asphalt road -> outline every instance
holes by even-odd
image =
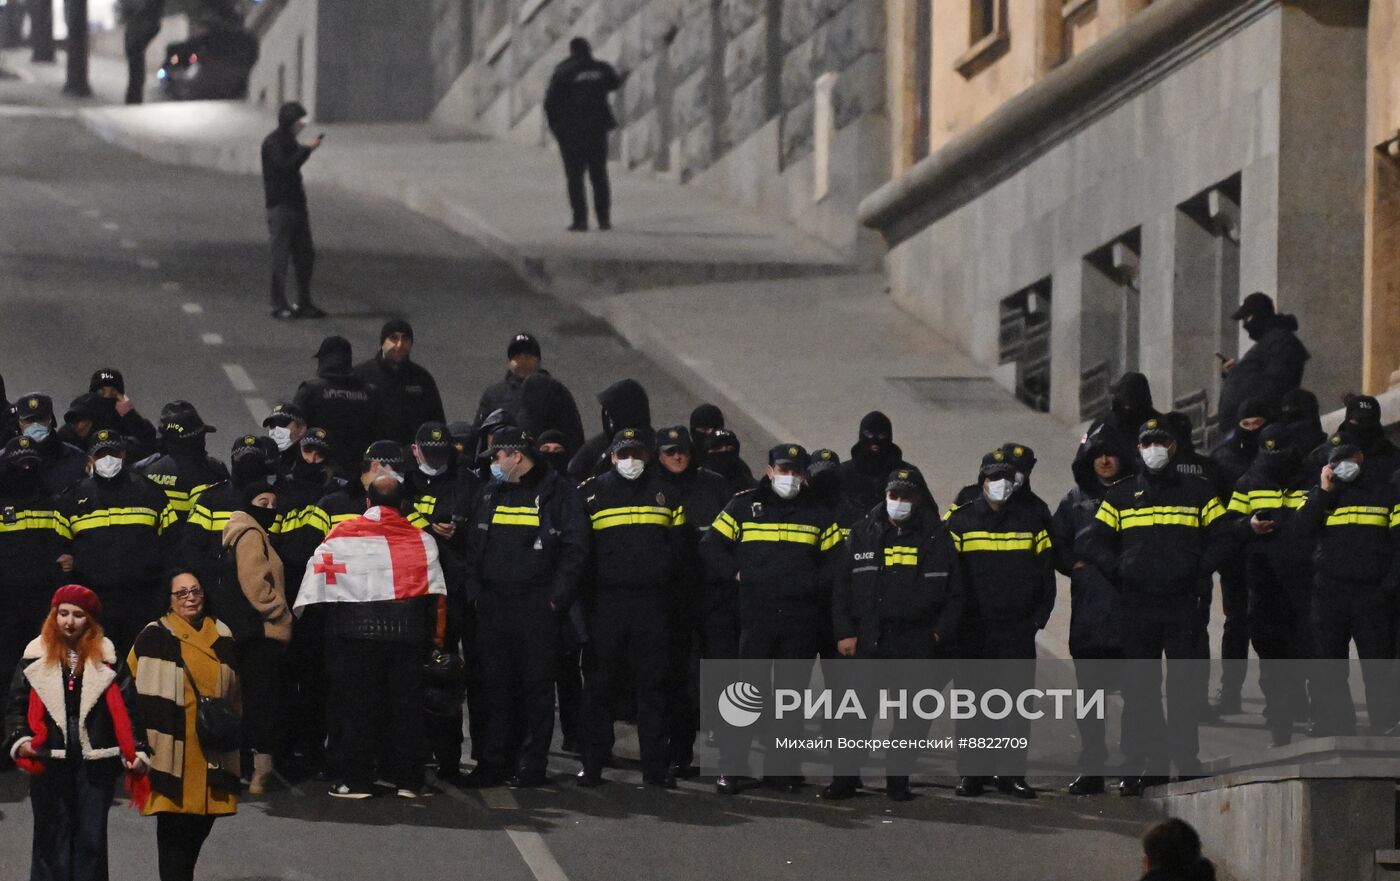
[[[372,354],[380,323],[391,314],[407,316],[418,331],[415,358],[436,373],[451,417],[470,417],[481,389],[504,371],[504,346],[511,333],[526,327],[542,336],[546,364],[574,390],[590,432],[599,426],[594,393],[619,377],[634,376],[649,388],[657,421],[682,421],[696,402],[676,383],[578,310],[535,293],[479,247],[420,215],[330,192],[310,194],[319,253],[316,291],[331,318],[318,322],[277,323],[267,317],[264,230],[258,180],[152,165],[92,139],[71,120],[42,112],[22,116],[0,105],[0,367],[11,396],[34,389],[52,393],[60,407],[84,388],[92,369],[109,364],[125,371],[129,393],[148,417],[170,398],[189,398],[218,430],[210,449],[219,454],[313,371],[310,356],[322,335],[340,333],[353,341],[358,359]],[[238,817],[218,822],[198,877],[226,881],[355,881],[384,878],[573,881],[632,878],[686,881],[721,878],[1048,879],[1116,881],[1138,877],[1137,837],[1154,816],[1143,804],[1114,798],[1078,799],[1053,793],[1027,804],[992,795],[972,803],[954,798],[947,780],[919,788],[922,798],[895,807],[876,794],[839,805],[819,803],[813,785],[805,794],[720,798],[698,781],[673,792],[641,789],[635,769],[610,772],[615,784],[583,791],[566,782],[578,765],[556,755],[557,785],[538,791],[439,792],[414,803],[392,798],[347,803],[330,799],[312,782],[241,807]],[[0,777],[0,881],[25,878],[31,828],[24,780],[13,771]],[[123,809],[111,814],[113,879],[154,878],[154,823]],[[0,102],[34,103],[19,84],[0,81]]]

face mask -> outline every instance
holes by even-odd
[[[434,477],[442,474],[447,470],[447,466],[439,467],[433,467],[424,462],[419,462],[418,466],[418,470],[425,475],[429,477]]]
[[[615,466],[618,473],[624,478],[630,481],[638,478],[645,471],[645,462],[640,459],[619,459]]]
[[[279,452],[285,451],[292,445],[291,430],[289,426],[275,426],[268,430],[267,434],[276,444]]]
[[[41,423],[34,423],[25,427],[22,434],[36,443],[41,443],[47,439],[51,431],[49,427]]]
[[[94,472],[100,477],[107,479],[111,479],[121,472],[123,465],[123,460],[114,456],[105,456],[96,460],[94,464]]]
[[[1355,480],[1360,474],[1361,466],[1353,460],[1345,460],[1333,466],[1333,476],[1342,482],[1349,483]]]
[[[1170,456],[1168,448],[1160,446],[1152,446],[1141,450],[1141,456],[1146,467],[1151,471],[1156,472],[1162,470],[1169,463]]]
[[[509,482],[513,473],[514,469],[513,465],[508,468],[499,463],[493,462],[490,466],[490,472],[494,481],[502,483]]]
[[[324,473],[324,465],[308,462],[299,456],[292,464],[290,471],[292,476],[299,480],[307,481],[320,479]]]
[[[900,523],[906,520],[912,515],[913,503],[909,501],[890,499],[887,498],[886,507],[887,513],[889,517],[893,522]]]
[[[250,506],[247,512],[264,530],[269,530],[276,520],[277,512],[275,509],[256,506]]]
[[[988,499],[993,502],[1002,503],[1009,499],[1014,491],[1014,482],[1009,479],[1000,479],[991,481],[986,484],[986,494]]]
[[[780,474],[773,477],[771,482],[775,493],[784,500],[789,500],[797,496],[801,488],[802,483],[800,478],[794,475],[784,475]]]

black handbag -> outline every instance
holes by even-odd
[[[219,753],[239,750],[242,745],[242,723],[239,715],[230,701],[221,697],[203,696],[182,659],[180,665],[197,700],[196,731],[200,746],[205,753]]]

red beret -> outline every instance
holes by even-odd
[[[88,588],[74,583],[58,588],[52,599],[51,606],[56,608],[63,604],[68,604],[76,606],[82,609],[91,617],[100,619],[102,612],[102,606],[99,596]]]

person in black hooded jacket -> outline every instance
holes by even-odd
[[[564,385],[546,372],[540,371],[525,378],[520,387],[519,399],[513,411],[515,424],[541,439],[546,433],[557,432],[563,436],[563,446],[569,450],[580,450],[586,441],[580,417],[572,395]]]
[[[1277,401],[1286,393],[1301,386],[1305,365],[1310,355],[1297,336],[1298,322],[1293,315],[1276,314],[1273,300],[1261,291],[1249,295],[1232,315],[1233,320],[1241,321],[1246,332],[1254,344],[1238,361],[1230,360],[1222,364],[1223,381],[1220,391],[1217,410],[1219,425],[1233,425],[1241,418],[1237,410],[1246,399],[1255,398]]]
[[[383,411],[379,391],[353,372],[351,343],[343,337],[330,335],[322,341],[315,356],[318,364],[316,377],[302,382],[292,403],[305,414],[307,425],[323,427],[334,441],[330,457],[337,476],[352,481],[359,477],[358,466],[362,455],[371,443],[383,437]]]
[[[377,388],[383,412],[380,437],[406,445],[412,443],[419,427],[428,422],[445,423],[444,409],[435,379],[429,371],[411,358],[414,342],[414,332],[409,322],[403,319],[392,319],[385,322],[380,331],[380,348],[372,358],[356,366],[353,373],[366,384]]]
[[[891,419],[880,411],[872,411],[861,418],[858,441],[851,447],[851,458],[839,466],[843,492],[852,507],[857,511],[866,512],[879,503],[884,496],[884,485],[889,474],[894,470],[912,468],[903,458],[902,449],[893,441]]]
[[[597,398],[601,406],[602,433],[587,440],[575,455],[569,466],[569,474],[578,482],[605,473],[611,467],[606,453],[617,431],[629,427],[644,433],[649,439],[654,436],[648,394],[639,382],[630,378],[617,381],[598,394]]]
[[[1381,479],[1392,479],[1400,467],[1400,449],[1386,437],[1379,402],[1375,397],[1364,395],[1347,395],[1345,399],[1345,413],[1343,425],[1348,436],[1348,442],[1359,447],[1365,453],[1368,476]],[[1324,442],[1319,453],[1324,464],[1329,451],[1328,444]]]
[[[1315,394],[1305,389],[1299,388],[1286,393],[1279,402],[1277,422],[1290,426],[1293,436],[1293,446],[1305,456],[1310,464],[1314,461],[1310,453],[1326,442],[1328,436],[1321,424],[1319,403]],[[1320,469],[1325,463],[1325,459],[1316,462],[1316,468]]]
[[[301,167],[322,143],[321,135],[304,145],[296,139],[305,126],[306,109],[298,102],[286,102],[278,110],[278,127],[264,139],[261,149],[261,159],[268,227],[271,240],[271,299],[274,318],[323,318],[325,314],[311,303],[311,281],[315,255]],[[289,261],[294,265],[299,299],[295,306],[289,305],[285,295],[287,265]]]
[[[1071,579],[1071,614],[1069,643],[1079,687],[1088,691],[1099,689],[1113,690],[1119,685],[1113,661],[1122,658],[1122,613],[1118,590],[1109,576],[1087,555],[1085,545],[1099,506],[1107,490],[1131,475],[1134,458],[1131,448],[1110,423],[1097,426],[1081,444],[1071,468],[1077,485],[1066,494],[1053,514],[1051,536],[1058,570]],[[1081,739],[1080,776],[1071,783],[1068,790],[1077,796],[1104,792],[1104,772],[1108,757],[1105,721],[1091,714],[1077,721]]]
[[[1109,410],[1094,421],[1086,435],[1097,433],[1098,429],[1106,425],[1110,426],[1119,438],[1134,438],[1139,427],[1149,419],[1159,418],[1161,414],[1155,409],[1149,381],[1143,373],[1130,371],[1126,372],[1115,381],[1110,390],[1111,397]]]
[[[729,429],[722,428],[713,430],[705,444],[706,453],[703,466],[722,476],[725,480],[731,495],[755,488],[758,484],[749,465],[740,458],[741,442],[737,434]]]

